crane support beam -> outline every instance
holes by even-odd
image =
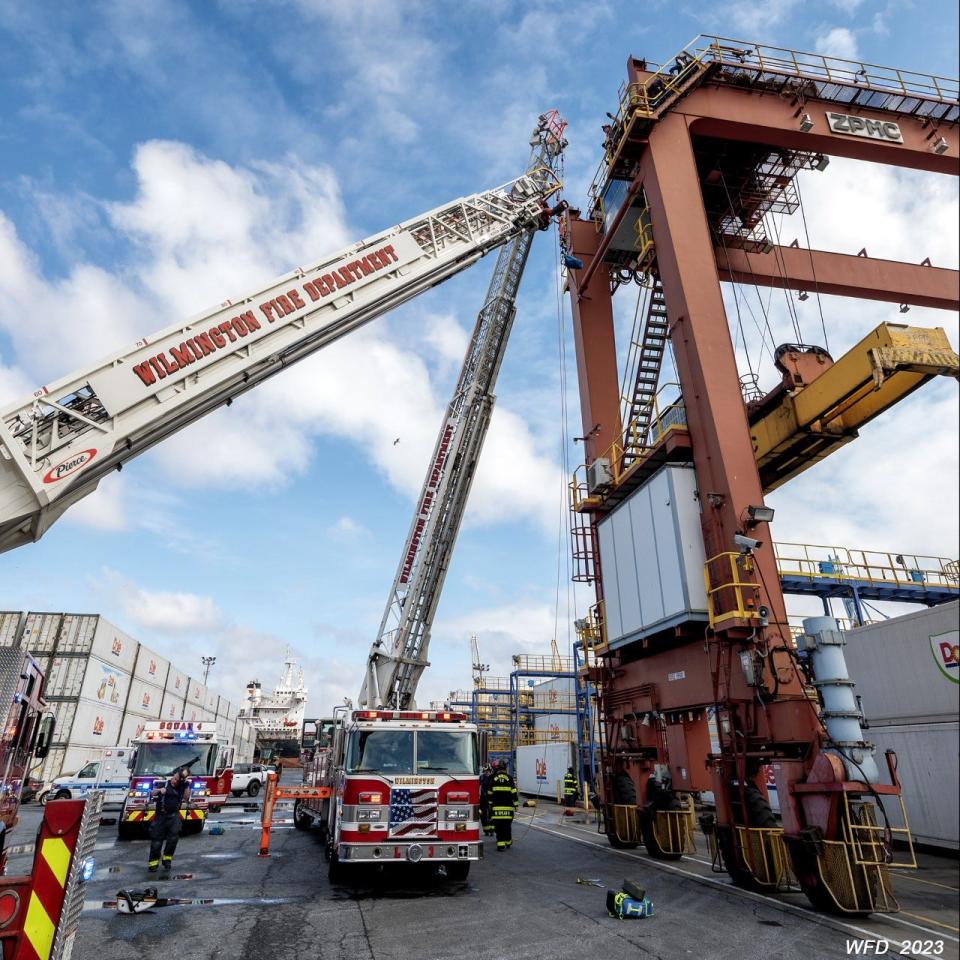
[[[802,291],[950,310],[960,310],[960,272],[952,269],[789,246],[775,246],[770,253],[752,253],[744,249],[715,247],[716,262],[720,280]]]
[[[693,92],[672,111],[685,116],[691,135],[766,144],[779,147],[952,175],[960,175],[960,145],[957,141],[957,125],[952,123],[936,125],[916,117],[895,115],[902,142],[852,135],[846,132],[832,130],[828,124],[827,113],[843,116],[853,115],[877,123],[894,120],[890,113],[859,108],[852,109],[829,101],[808,100],[801,104],[792,98],[786,99],[776,96],[744,96],[743,91],[727,86],[711,86],[706,84]],[[947,132],[948,147],[944,153],[935,153],[932,146],[941,132]],[[801,119],[805,114],[811,118],[814,127],[805,132],[800,129]]]
[[[767,493],[805,470],[857,436],[860,428],[937,375],[960,376],[960,362],[942,328],[924,329],[884,323],[808,383],[790,391],[779,387],[756,405],[750,417],[750,430],[763,488]]]
[[[570,252],[585,265],[580,269],[570,269],[569,289],[570,293],[585,454],[585,460],[588,464],[611,447],[621,432],[617,364],[609,270],[601,259],[600,236],[592,222],[567,217],[565,227]]]

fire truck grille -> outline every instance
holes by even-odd
[[[437,832],[438,802],[437,791],[432,789],[415,789],[393,788],[390,795],[389,838],[418,838],[435,836]]]

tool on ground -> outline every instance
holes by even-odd
[[[600,887],[604,886],[599,878],[586,878],[578,876],[576,879],[576,884],[590,885]]]
[[[151,887],[140,890],[121,890],[117,892],[116,908],[119,913],[126,914],[144,913],[156,908],[178,905],[209,905],[215,902],[213,898],[181,898],[159,897],[157,888]]]

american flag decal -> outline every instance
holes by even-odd
[[[390,796],[389,827],[389,836],[410,838],[435,836],[437,829],[437,791],[433,789],[416,789],[392,788]]]

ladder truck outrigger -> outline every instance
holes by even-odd
[[[326,850],[332,881],[340,879],[351,864],[424,861],[442,865],[449,880],[463,880],[483,852],[478,811],[480,799],[479,768],[482,751],[477,727],[462,713],[418,709],[415,700],[419,680],[426,667],[431,628],[495,401],[493,391],[516,311],[515,301],[535,231],[550,221],[546,215],[516,233],[500,251],[483,305],[479,312],[452,397],[444,417],[379,628],[369,655],[356,709],[338,708],[331,747],[318,752],[305,780],[311,786],[328,786],[331,797],[299,799],[295,806],[295,824],[304,828],[317,819],[326,833]],[[562,161],[564,123],[555,110],[541,116],[532,136],[527,176],[546,169],[554,179]]]
[[[525,173],[502,186],[453,201],[293,271],[252,292],[225,300],[221,305],[147,337],[93,365],[34,391],[32,395],[0,408],[0,552],[38,540],[64,511],[95,489],[103,477],[156,444],[301,359],[465,269],[496,248],[503,248],[446,418],[381,627],[370,656],[357,711],[347,720],[339,716],[332,748],[317,753],[329,777],[356,763],[363,775],[387,729],[398,730],[411,753],[399,762],[409,774],[383,761],[370,771],[372,787],[357,794],[356,804],[369,804],[376,813],[398,814],[412,805],[410,824],[389,850],[392,858],[446,860],[463,874],[480,854],[480,841],[468,842],[479,799],[477,730],[461,715],[418,712],[413,698],[426,661],[429,631],[494,401],[492,392],[515,311],[514,299],[535,230],[543,229],[565,205],[549,206],[561,185],[558,175],[565,124],[552,110],[541,116],[531,141],[532,158]],[[343,791],[317,814],[328,830],[332,873],[346,858]],[[421,800],[432,791],[434,812],[427,828]],[[360,822],[374,832],[376,822],[369,809]],[[308,807],[300,807],[299,822],[312,816]],[[358,844],[349,849],[357,860],[364,848]],[[387,819],[383,821],[386,834],[398,833]],[[353,792],[360,781],[349,775]]]

